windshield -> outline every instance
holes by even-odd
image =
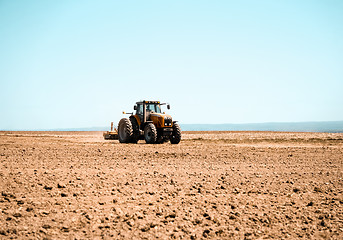
[[[161,113],[161,110],[160,105],[154,104],[148,104],[146,105],[147,107],[147,111],[153,111],[157,113]]]

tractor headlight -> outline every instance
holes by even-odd
[[[165,117],[164,120],[164,126],[171,126],[172,124],[172,118],[168,117]]]

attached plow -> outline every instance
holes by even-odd
[[[114,127],[113,126],[113,122],[111,122],[111,131],[104,132],[103,135],[104,139],[107,140],[118,140],[119,138],[117,129]]]

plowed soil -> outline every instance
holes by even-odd
[[[0,239],[18,238],[23,239],[159,239],[181,238],[188,239],[299,239],[343,239],[343,133],[291,133],[269,132],[183,132],[182,142],[177,145],[166,144],[148,145],[141,141],[137,144],[120,144],[117,140],[108,141],[103,139],[101,132],[0,132]]]

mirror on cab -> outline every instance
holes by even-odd
[[[170,105],[168,103],[167,105],[167,109],[169,110],[170,109]]]
[[[137,110],[137,105],[134,105],[134,110]]]

